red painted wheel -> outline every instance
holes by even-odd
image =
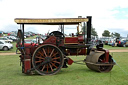
[[[62,67],[64,62],[64,59],[61,51],[58,47],[51,45],[43,45],[39,47],[35,50],[35,51],[32,58],[32,62],[33,66],[38,73],[42,75],[52,75],[58,73]]]

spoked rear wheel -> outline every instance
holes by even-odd
[[[61,51],[58,47],[51,45],[43,45],[41,46],[35,50],[35,51],[32,58],[32,62],[33,66],[38,73],[42,75],[52,75],[58,73],[62,67],[64,62],[64,59]]]

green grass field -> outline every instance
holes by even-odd
[[[89,70],[85,65],[74,64],[72,65],[67,68],[62,68],[60,72],[55,75],[49,76],[31,75],[26,75],[21,72],[21,68],[18,55],[0,56],[0,85],[127,85],[128,83],[128,61],[127,63],[128,57],[128,53],[111,53],[117,64],[118,65],[115,65],[111,72],[107,73],[100,73]],[[74,60],[82,60],[86,57],[82,56],[72,56],[71,58]]]
[[[86,65],[73,64],[67,68],[62,68],[60,72],[55,75],[49,76],[31,75],[26,75],[22,73],[20,63],[19,56],[17,55],[1,56],[0,54],[0,85],[127,85],[128,83],[128,67],[127,63],[128,57],[128,53],[111,53],[111,54],[115,60],[117,64],[118,65],[115,65],[111,72],[107,73],[101,73],[95,72],[87,68]],[[113,49],[128,49],[128,47],[114,47],[106,45],[103,47],[110,50]],[[72,56],[71,58],[74,60],[82,60],[86,57],[82,56]],[[15,52],[16,50],[16,46],[15,48],[16,42],[13,43],[14,48],[8,51],[0,51],[0,53],[6,52]],[[34,38],[32,37],[28,38],[30,39]]]

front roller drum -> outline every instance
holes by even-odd
[[[52,75],[58,73],[62,67],[64,63],[64,60],[61,50],[57,47],[53,45],[43,45],[39,47],[35,50],[35,51],[32,58],[32,62],[33,66],[37,72],[41,75]]]
[[[105,53],[101,51],[99,52],[91,52],[90,55],[89,54],[86,58],[86,64],[89,69],[100,72],[110,72],[112,70],[114,63],[114,62],[111,55],[109,55],[109,62],[107,63],[105,63]]]

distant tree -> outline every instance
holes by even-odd
[[[114,33],[112,32],[110,36],[110,37],[114,37]]]
[[[82,33],[84,30],[85,28],[85,35],[87,35],[87,29],[86,25],[84,26],[82,26]]]
[[[95,36],[99,36],[98,35],[96,31],[95,28],[91,27],[91,35]],[[82,30],[82,32],[85,28],[85,36],[87,33],[87,27],[86,26],[84,27],[83,25]]]
[[[91,30],[91,34],[94,36],[98,36],[96,30],[95,32],[95,28],[92,28]]]
[[[103,31],[102,36],[106,37],[110,37],[110,32],[108,30],[104,30],[104,33]]]
[[[116,32],[114,34],[115,37],[120,38],[120,34]]]

